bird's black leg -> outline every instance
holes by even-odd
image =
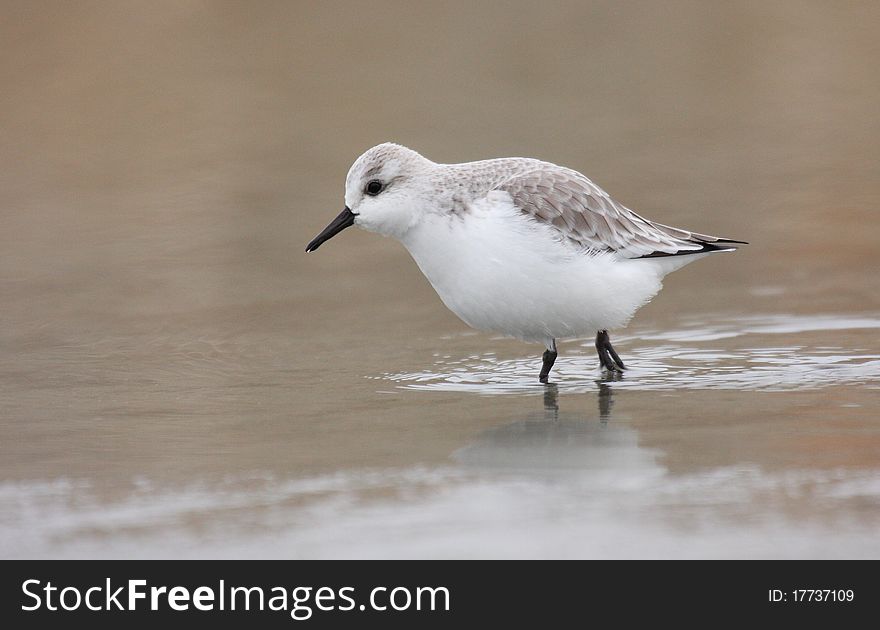
[[[595,344],[601,367],[612,372],[620,372],[624,370],[625,366],[611,344],[607,330],[602,330],[597,333]]]
[[[555,339],[551,340],[551,347],[547,349],[543,354],[543,365],[539,377],[539,381],[542,383],[547,383],[550,371],[558,355],[556,347]]]

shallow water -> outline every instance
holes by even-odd
[[[523,2],[501,16],[488,5],[415,9],[401,3],[362,13],[353,7],[174,3],[154,8],[72,5],[41,12],[29,3],[6,4],[0,26],[0,182],[0,557],[880,557],[880,276],[876,272],[880,186],[880,76],[875,72],[877,7],[682,3],[679,11],[646,4],[560,3],[550,10]],[[365,148],[388,138],[404,142],[438,160],[461,161],[499,155],[533,155],[580,168],[628,206],[661,222],[751,241],[736,254],[707,258],[670,275],[661,294],[611,339],[629,367],[621,379],[601,376],[591,340],[565,341],[549,387],[536,383],[542,348],[471,331],[446,311],[399,244],[350,229],[308,257],[302,247],[338,212],[347,165]]]
[[[677,330],[658,331],[648,330],[620,336],[618,345],[621,349],[634,347],[627,353],[631,364],[624,375],[607,375],[608,387],[645,390],[722,389],[781,391],[849,385],[880,389],[880,354],[861,348],[821,345],[828,343],[828,330],[856,336],[880,329],[880,319],[868,317],[773,315],[757,316],[751,315],[734,321],[707,322],[708,316],[703,316],[701,323]],[[415,389],[483,393],[534,393],[534,358],[498,360],[492,352],[454,360],[448,355],[437,359],[430,371],[382,375],[404,387]],[[555,382],[564,392],[581,393],[595,390],[596,368],[592,343],[580,343],[554,369]]]

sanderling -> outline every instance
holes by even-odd
[[[305,249],[309,253],[350,225],[397,239],[404,245],[446,306],[471,327],[546,345],[539,380],[546,383],[557,356],[556,340],[596,334],[595,343],[601,368],[617,373],[625,367],[610,341],[607,330],[625,326],[637,310],[658,293],[665,275],[709,253],[734,250],[739,241],[691,232],[649,221],[618,203],[581,173],[547,162],[526,158],[503,158],[457,164],[438,164],[403,146],[386,142],[368,150],[355,161],[346,177],[345,208]]]

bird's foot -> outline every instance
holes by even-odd
[[[544,384],[548,384],[549,375],[550,371],[554,364],[558,354],[556,350],[548,350],[543,353],[543,363],[541,371],[539,375],[539,381]]]
[[[626,369],[624,364],[615,350],[612,345],[607,330],[602,330],[597,333],[595,344],[600,363],[601,368],[611,372],[621,372]]]

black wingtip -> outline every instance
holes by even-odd
[[[682,256],[718,252],[722,252],[737,251],[736,245],[743,244],[748,244],[747,242],[729,239],[719,239],[719,241],[699,243],[702,246],[698,249],[680,250],[673,252],[669,252],[655,251],[637,258],[655,258],[675,256]]]

